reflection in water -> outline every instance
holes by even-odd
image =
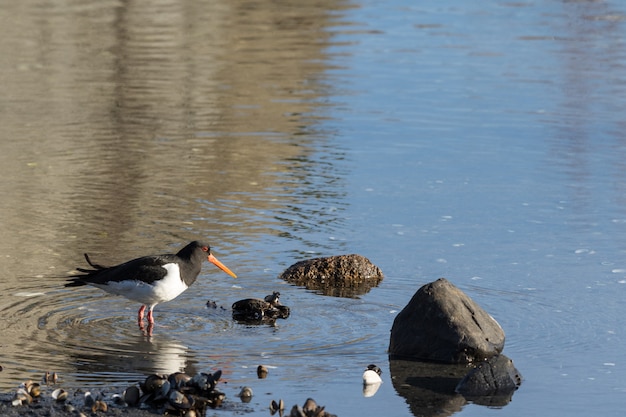
[[[486,396],[488,395],[466,397],[456,392],[456,388],[459,383],[468,373],[472,369],[472,365],[455,365],[395,359],[390,359],[390,370],[394,387],[398,394],[405,398],[415,416],[444,415],[451,415],[461,410],[468,401],[474,404],[492,407],[504,407],[510,402],[516,390],[508,391],[502,395]],[[493,380],[499,380],[496,375]]]
[[[405,398],[414,416],[449,416],[459,411],[467,403],[462,395],[455,393],[455,387],[464,375],[468,372],[469,368],[463,365],[452,365],[402,360],[390,359],[389,366],[393,384],[395,389],[399,395]]]
[[[621,203],[616,205],[622,208],[620,215],[624,216],[623,203],[626,187],[623,181],[613,181],[611,187],[599,189],[590,185],[590,181],[599,174],[606,178],[607,183],[614,178],[624,178],[623,158],[612,159],[612,155],[624,149],[621,136],[613,137],[612,132],[622,132],[624,125],[623,118],[612,111],[611,107],[616,104],[604,98],[623,96],[623,65],[621,55],[606,52],[621,50],[623,21],[624,16],[615,11],[609,3],[585,1],[581,2],[563,2],[560,12],[563,18],[552,21],[550,25],[564,37],[573,41],[560,43],[556,55],[562,75],[558,85],[560,100],[555,111],[559,116],[551,123],[554,133],[549,143],[552,156],[561,167],[568,186],[568,196],[578,217],[575,223],[582,231],[589,222],[584,216],[597,205],[597,199],[607,197]],[[605,155],[597,154],[605,147],[611,150]],[[599,158],[608,160],[595,161]]]
[[[332,34],[326,29],[336,24],[333,14],[344,6],[330,1],[273,5],[252,1],[199,3],[162,0],[155,3],[113,2],[87,5],[77,2],[46,4],[31,1],[7,6],[3,12],[20,18],[4,19],[0,69],[4,75],[3,110],[0,119],[4,141],[0,155],[0,217],[3,223],[0,245],[3,293],[38,292],[45,295],[2,301],[5,366],[12,370],[0,374],[0,386],[7,388],[24,377],[18,373],[41,368],[82,374],[105,372],[172,371],[181,369],[193,353],[177,340],[164,341],[162,330],[147,342],[136,329],[127,329],[127,314],[105,297],[81,295],[61,290],[62,275],[81,260],[82,253],[106,254],[111,263],[134,254],[175,251],[180,242],[206,237],[218,253],[240,261],[237,270],[258,269],[257,260],[244,257],[251,242],[289,238],[295,247],[320,249],[311,231],[330,234],[339,216],[342,194],[341,172],[335,172],[333,160],[345,157],[339,149],[319,155],[310,143],[331,147],[315,127],[324,111],[326,52]],[[45,365],[36,365],[54,349],[54,357]],[[33,289],[25,288],[25,276]]]
[[[428,0],[419,3],[315,0],[311,2],[244,0],[201,2],[161,0],[154,2],[5,1],[0,11],[2,94],[0,98],[0,327],[2,354],[1,390],[51,369],[61,373],[68,384],[99,384],[89,370],[100,355],[115,356],[109,347],[122,349],[128,361],[148,348],[134,324],[134,307],[107,296],[61,290],[63,278],[88,252],[112,262],[147,253],[174,251],[181,243],[202,237],[240,274],[236,288],[206,272],[179,305],[163,304],[153,336],[167,360],[191,368],[224,367],[238,383],[249,383],[245,372],[264,362],[272,366],[272,386],[301,405],[304,391],[338,414],[406,415],[409,411],[386,380],[373,398],[363,399],[359,374],[364,364],[383,361],[393,316],[419,283],[443,276],[525,296],[480,295],[503,320],[512,355],[534,387],[514,395],[527,415],[563,408],[574,414],[616,414],[624,387],[623,316],[625,211],[624,194],[623,77],[624,4],[615,1],[513,2],[457,2],[453,8]],[[373,257],[389,278],[360,299],[332,299],[278,282],[277,273],[298,259],[356,252]],[[230,312],[206,311],[207,298],[226,308],[237,299],[277,289],[292,308],[292,316],[275,327],[234,324]],[[419,391],[433,382],[413,374],[398,391],[421,414]],[[131,368],[103,378],[124,385],[137,376]],[[460,410],[462,398],[440,396],[443,409]],[[266,416],[267,403],[250,405]],[[519,413],[519,408],[507,406],[501,413]],[[151,360],[145,366],[166,366]]]
[[[187,370],[188,348],[177,341],[167,337],[165,333],[150,337],[145,337],[138,333],[134,335],[129,335],[128,339],[121,343],[106,339],[98,339],[98,348],[91,350],[81,350],[75,349],[70,353],[72,362],[76,365],[76,373],[87,375],[104,375],[118,373],[122,375],[145,375],[153,373],[166,374]],[[80,332],[77,336],[84,337]]]

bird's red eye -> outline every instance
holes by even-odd
[[[209,251],[209,247],[207,246],[203,246],[202,249],[203,251],[207,252]]]

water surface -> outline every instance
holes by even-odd
[[[66,387],[117,387],[121,389],[151,372],[223,370],[227,383],[221,386],[232,402],[241,385],[251,385],[256,395],[245,409],[249,415],[266,415],[270,400],[281,398],[290,406],[312,397],[338,415],[413,415],[415,404],[394,387],[386,352],[392,320],[421,285],[444,276],[465,291],[499,321],[507,335],[505,350],[526,379],[508,406],[496,409],[461,402],[445,413],[463,415],[620,415],[626,403],[624,336],[626,226],[623,123],[625,9],[619,2],[495,2],[460,4],[355,1],[270,4],[254,1],[218,2],[209,6],[165,0],[147,5],[115,2],[46,4],[26,1],[1,8],[0,189],[1,357],[0,389],[8,390],[51,369],[60,373]],[[199,237],[210,241],[216,255],[240,277],[235,281],[206,264],[196,285],[173,302],[156,307],[157,326],[151,338],[141,333],[134,322],[137,305],[91,289],[65,290],[62,277],[83,263],[83,251],[105,265],[149,253],[170,252]],[[379,265],[387,277],[377,289],[355,299],[326,297],[280,282],[277,274],[299,259],[343,253],[360,253]],[[248,326],[233,322],[228,309],[236,299],[263,296],[278,289],[293,315],[275,326]],[[360,373],[369,362],[382,366],[384,383],[373,398],[363,398]],[[270,365],[270,378],[257,381],[255,370],[258,364]],[[206,308],[208,299],[225,308]]]

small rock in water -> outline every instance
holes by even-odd
[[[317,290],[326,295],[351,298],[369,292],[371,288],[376,287],[384,278],[382,271],[368,259],[360,255],[352,254],[310,259],[295,263],[284,271],[279,278],[296,285],[303,286],[310,290]]]
[[[521,385],[522,377],[520,373],[515,367],[511,359],[501,354],[480,363],[465,376],[457,385],[456,391],[469,399],[473,399],[477,397],[510,397],[515,390]]]
[[[289,307],[282,305],[279,301],[280,292],[274,292],[263,299],[257,298],[252,298],[240,300],[232,304],[233,318],[238,321],[248,324],[264,324],[262,323],[273,324],[278,319],[285,319],[289,317],[290,313]]]

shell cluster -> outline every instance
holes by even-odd
[[[151,408],[158,412],[169,415],[191,417],[204,416],[208,407],[214,408],[222,404],[226,395],[215,388],[221,376],[221,370],[214,373],[199,373],[193,376],[178,372],[168,375],[151,374],[141,383],[128,387],[121,395],[117,394],[112,395],[108,401],[120,407],[136,407]],[[88,413],[107,412],[109,407],[102,394],[94,394],[78,390],[72,395],[62,388],[49,386],[56,384],[58,380],[58,375],[46,373],[41,384],[30,380],[21,384],[13,394],[12,403],[14,407],[29,405],[44,400],[52,401],[62,407],[63,411],[82,417]]]
[[[33,401],[37,401],[41,394],[41,385],[30,380],[21,384],[16,391],[13,396],[12,403],[13,406],[28,405],[32,403]]]
[[[312,398],[308,398],[302,407],[298,405],[294,405],[291,409],[288,415],[284,415],[284,403],[281,398],[277,403],[274,399],[270,404],[270,414],[273,415],[278,412],[280,417],[335,417],[337,416],[326,411],[324,406],[319,406]]]
[[[48,398],[52,398],[53,402],[62,405],[63,411],[74,414],[79,417],[84,417],[85,414],[68,402],[69,393],[65,389],[58,387],[54,387],[60,379],[56,373],[46,372],[42,379],[41,383],[35,382],[31,380],[21,383],[13,395],[11,403],[13,407],[25,406],[44,401]],[[107,412],[108,406],[100,395],[94,396],[89,392],[84,392],[84,409],[89,410],[93,413],[100,411]],[[75,393],[74,397],[78,396]]]
[[[58,376],[56,372],[54,373],[46,372],[41,381],[41,383],[29,380],[20,384],[16,391],[14,393],[12,399],[12,406],[28,405],[34,402],[38,402],[41,396],[46,393],[48,385],[55,385],[58,381]],[[59,396],[63,398],[62,401],[67,397],[67,393],[61,395],[61,389],[56,389],[51,393],[51,397],[56,400]]]
[[[212,374],[206,373],[199,373],[192,377],[182,372],[178,372],[168,375],[151,374],[138,387],[134,385],[126,389],[121,396],[116,396],[115,401],[132,407],[145,406],[160,410],[164,413],[170,415],[190,417],[201,416],[205,414],[207,407],[214,408],[220,406],[226,395],[215,388],[221,376],[221,370]]]

